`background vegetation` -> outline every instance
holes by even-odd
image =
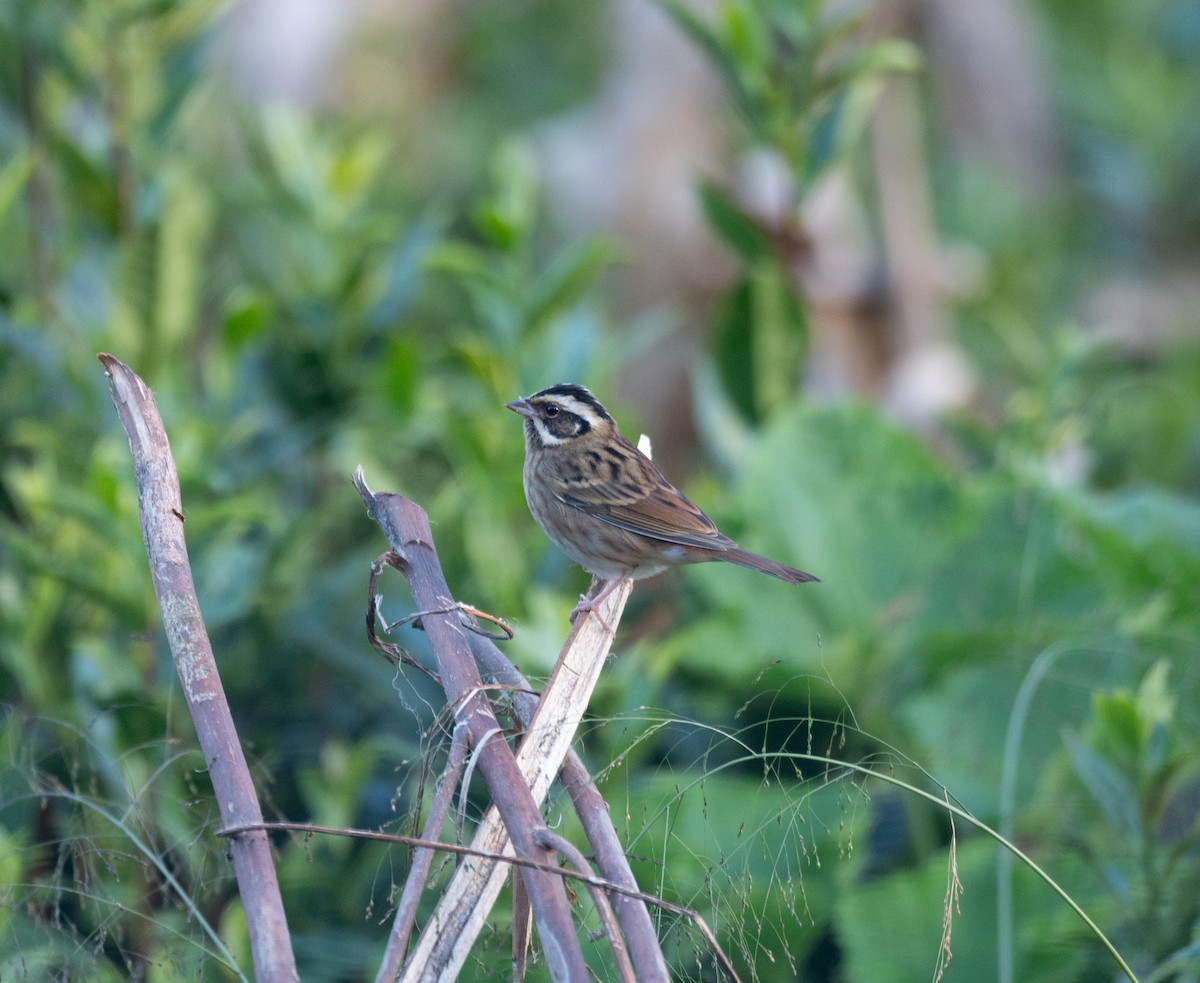
[[[453,68],[433,100],[269,106],[243,96],[226,67],[227,6],[206,0],[3,0],[0,24],[0,979],[230,979],[250,964],[208,783],[159,628],[139,531],[129,458],[94,354],[114,352],[154,386],[181,472],[191,556],[215,648],[269,816],[406,829],[426,760],[436,763],[433,694],[372,655],[361,630],[367,564],[383,548],[348,481],[359,461],[373,486],[401,489],[427,507],[457,594],[517,623],[516,661],[534,675],[549,670],[583,576],[545,542],[522,503],[520,427],[502,403],[554,381],[577,378],[606,396],[627,430],[657,432],[615,388],[645,338],[612,297],[619,240],[571,234],[547,203],[528,128],[595,92],[607,59],[598,7],[544,1],[464,5],[441,29]],[[1088,306],[1102,284],[1143,282],[1135,310],[1171,301],[1164,270],[1189,283],[1199,270],[1200,8],[1194,0],[1080,4],[1043,0],[1035,8],[1067,180],[1049,196],[1028,195],[955,151],[951,129],[931,113],[928,149],[938,228],[978,251],[988,275],[955,310],[955,336],[983,381],[975,401],[916,436],[868,404],[820,404],[805,396],[806,306],[751,220],[710,186],[705,211],[736,265],[696,368],[693,496],[747,546],[819,573],[825,583],[802,591],[731,569],[699,567],[637,590],[583,741],[649,889],[702,911],[750,978],[905,982],[935,974],[946,906],[954,914],[947,979],[995,979],[999,959],[1022,981],[1113,979],[1115,967],[1065,906],[1022,868],[1005,903],[994,846],[908,794],[822,769],[806,753],[860,762],[953,796],[986,822],[1005,826],[1088,910],[1145,980],[1197,980],[1200,631],[1200,316],[1184,307],[1174,331],[1137,347],[1089,330]],[[920,71],[917,47],[885,40],[829,74],[843,37],[814,4],[728,3],[711,23],[676,11],[677,25],[723,72],[727,126],[745,146],[771,146],[803,189],[837,163],[871,186],[856,112],[885,72]],[[281,882],[305,981],[366,980],[376,967],[405,853],[346,841],[279,841]],[[680,978],[703,978],[702,948],[685,924],[662,924]],[[469,975],[494,980],[508,959],[500,915]],[[786,358],[746,359],[766,338]],[[394,618],[407,611],[398,580],[387,598]],[[946,904],[951,861],[965,893]]]

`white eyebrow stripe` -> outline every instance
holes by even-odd
[[[558,404],[562,410],[577,416],[588,422],[592,426],[597,425],[601,419],[594,407],[571,395],[552,395],[546,399]]]

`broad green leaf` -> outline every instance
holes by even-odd
[[[512,252],[525,244],[532,233],[537,211],[537,202],[540,179],[534,155],[527,144],[517,139],[512,139],[503,143],[492,158],[491,169],[494,191],[476,210],[475,217],[479,229],[497,247],[505,252]]]
[[[546,322],[560,315],[580,300],[584,293],[594,285],[597,279],[620,255],[615,241],[605,238],[592,238],[579,243],[562,251],[534,282],[527,315],[527,327],[534,332]]]
[[[945,981],[996,979],[995,927],[996,923],[995,844],[988,838],[965,836],[960,824],[955,854],[945,846],[915,868],[903,868],[866,882],[854,875],[861,865],[861,853],[842,872],[837,911],[837,934],[845,956],[845,976],[859,983],[927,983],[935,978],[943,942],[948,949]],[[1060,983],[1073,978],[1086,965],[1087,953],[1082,947],[1061,945],[1062,931],[1074,931],[1078,920],[1046,886],[1030,875],[1016,879],[1020,918],[1016,926],[1020,944],[1015,977],[1025,983]],[[951,877],[956,875],[964,890],[956,901],[948,897],[947,888]]]
[[[748,277],[743,277],[726,292],[716,313],[712,346],[714,369],[719,373],[725,397],[740,410],[747,420],[757,420],[757,405],[754,394],[753,321],[754,313],[751,284]]]
[[[1088,746],[1072,731],[1065,731],[1064,741],[1070,754],[1076,773],[1111,825],[1119,832],[1135,841],[1139,841],[1142,835],[1142,825],[1139,812],[1138,795],[1136,788],[1112,763]]]
[[[1166,660],[1158,660],[1146,674],[1138,688],[1136,701],[1138,714],[1147,730],[1168,725],[1174,720],[1176,700],[1168,685],[1170,665]]]
[[[1093,695],[1093,719],[1090,737],[1092,745],[1109,758],[1121,762],[1123,767],[1131,770],[1137,766],[1146,737],[1144,726],[1134,695],[1127,691],[1118,690],[1111,692],[1100,692]]]
[[[660,6],[674,19],[676,23],[710,58],[722,76],[731,94],[753,132],[760,137],[765,136],[765,121],[758,105],[742,78],[740,67],[725,40],[688,5],[677,0],[658,0]]]
[[[424,266],[431,271],[451,274],[462,279],[468,285],[481,283],[493,288],[500,288],[504,283],[494,264],[488,259],[485,253],[475,247],[452,241],[442,241],[429,247],[424,254]]]
[[[754,261],[771,256],[773,251],[770,236],[761,225],[745,213],[725,190],[714,183],[705,181],[699,185],[699,197],[709,223],[721,238],[740,256],[747,261]]]
[[[172,352],[195,330],[205,277],[205,261],[214,222],[213,205],[207,190],[198,178],[181,167],[164,176],[164,194],[157,245],[157,282],[154,317],[156,327]]]
[[[5,215],[18,195],[21,191],[33,168],[33,155],[26,149],[22,149],[11,156],[0,169],[0,218]]]

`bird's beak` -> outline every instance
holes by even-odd
[[[506,404],[507,408],[525,417],[531,418],[536,415],[533,406],[529,403],[527,399],[517,399]]]

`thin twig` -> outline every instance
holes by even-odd
[[[515,637],[515,630],[502,619],[462,601],[449,606],[431,610],[415,612],[384,626],[388,632],[407,623],[413,623],[414,627],[424,627],[420,619],[431,614],[447,614],[456,611],[470,615],[474,618],[482,618],[496,625],[502,630],[498,633],[489,632],[481,628],[472,620],[463,620],[463,627],[483,637],[498,641],[507,641]]]
[[[372,564],[368,582],[368,601],[366,613],[366,630],[369,643],[389,661],[397,665],[403,664],[417,669],[429,676],[440,685],[440,679],[437,674],[414,658],[403,648],[393,643],[383,641],[377,634],[376,623],[379,618],[379,596],[376,591],[378,578],[384,567],[388,565],[402,572],[404,568],[402,559],[391,550],[379,556]]]
[[[376,983],[392,983],[400,972],[415,923],[420,900],[435,854],[432,848],[423,846],[416,849],[399,903],[383,961],[376,977]],[[460,778],[468,749],[467,728],[461,723],[454,727],[447,764],[443,773],[442,782],[434,796],[424,828],[424,839],[434,841],[449,812],[454,790]]]
[[[528,897],[523,887],[522,878],[513,878],[512,893],[512,946],[512,973],[513,983],[524,983],[527,974],[529,950],[532,942],[532,927],[531,910]]]
[[[426,840],[412,836],[351,828],[332,827],[308,823],[273,821],[223,829],[217,835],[230,837],[257,830],[294,832],[342,836],[426,848],[539,871],[600,888],[616,895],[630,897],[691,921],[709,943],[720,967],[734,983],[740,983],[732,962],[719,945],[713,932],[698,912],[637,889],[630,889],[588,872],[573,870],[553,863],[537,861],[511,855],[483,852],[471,846]]]

